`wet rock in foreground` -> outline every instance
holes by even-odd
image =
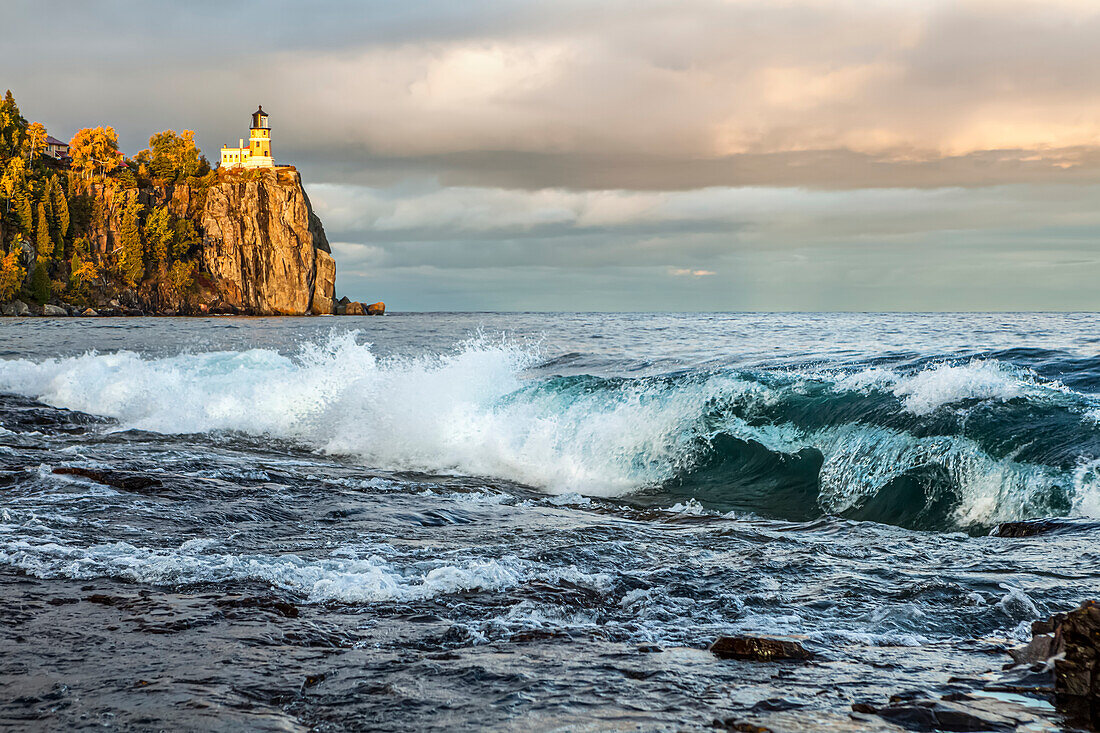
[[[70,475],[88,479],[94,482],[131,492],[140,493],[147,493],[152,489],[160,488],[164,484],[159,480],[142,474],[130,472],[102,470],[77,467],[57,467],[51,472],[57,475]]]
[[[997,525],[991,532],[991,536],[1010,538],[1022,538],[1094,530],[1100,527],[1100,523],[1095,520],[1072,518],[1045,518],[1006,522]]]
[[[767,636],[725,636],[718,639],[708,648],[717,658],[754,661],[802,661],[814,659],[813,653],[805,649],[799,641],[789,637]]]
[[[1055,725],[1023,705],[1010,701],[965,694],[947,696],[941,699],[920,699],[895,701],[881,707],[860,703],[853,704],[852,708],[855,713],[871,714],[911,730],[958,731],[1052,731],[1059,730]]]
[[[1054,633],[1052,649],[1056,706],[1074,722],[1090,726],[1094,730],[1100,727],[1100,601],[1086,601],[1077,609],[1068,613],[1056,615],[1053,619]]]

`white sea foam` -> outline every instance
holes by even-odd
[[[590,495],[617,495],[671,476],[688,456],[687,444],[698,434],[695,425],[710,399],[756,387],[732,378],[713,377],[702,388],[682,390],[655,382],[628,383],[616,390],[576,390],[564,395],[523,379],[523,370],[537,361],[537,354],[506,342],[470,341],[449,354],[378,361],[368,345],[358,344],[354,334],[344,334],[319,345],[309,345],[293,358],[268,350],[184,354],[167,358],[144,358],[134,353],[91,354],[36,363],[25,360],[0,361],[0,389],[32,397],[51,405],[116,418],[122,427],[175,434],[227,430],[292,439],[331,453],[356,456],[377,467],[404,470],[449,471],[511,479],[557,493],[577,491]]]
[[[1042,388],[1058,389],[1059,385],[1041,385],[1029,376],[1001,362],[974,360],[964,364],[938,364],[907,376],[877,367],[839,376],[835,380],[834,387],[840,391],[867,391],[874,389],[890,391],[901,400],[905,409],[914,415],[927,415],[942,407],[971,399],[1005,401],[1041,392]]]
[[[559,582],[564,580],[600,591],[610,583],[609,575],[585,573],[572,566],[554,567],[511,556],[500,558],[467,558],[460,562],[400,562],[375,554],[363,558],[338,552],[324,558],[305,558],[295,555],[238,555],[207,552],[215,543],[207,540],[189,541],[176,549],[151,549],[120,542],[80,547],[57,542],[32,542],[21,538],[0,544],[0,562],[42,578],[63,577],[78,579],[113,577],[134,582],[165,585],[251,581],[266,582],[272,586],[301,594],[314,602],[335,601],[355,603],[422,600],[463,591],[508,589],[529,581]]]

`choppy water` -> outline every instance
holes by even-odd
[[[1031,620],[1099,595],[1100,477],[1100,315],[663,315],[417,314],[368,319],[233,319],[7,320],[0,333],[0,721],[28,727],[112,726],[141,729],[683,729],[781,708],[807,729],[846,724],[850,704],[910,689],[944,690],[1001,667],[1003,645],[1024,636]],[[801,634],[824,657],[812,666],[720,662],[703,650],[716,635],[732,632]],[[1065,531],[1025,539],[988,535],[1000,521],[1072,516]]]

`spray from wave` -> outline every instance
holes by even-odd
[[[520,482],[554,493],[614,496],[666,506],[692,498],[718,511],[747,511],[780,518],[805,519],[827,513],[924,529],[949,529],[1050,514],[1092,514],[1098,505],[1098,431],[1090,398],[996,360],[927,365],[909,374],[878,368],[842,373],[719,370],[652,377],[545,376],[540,370],[538,351],[502,340],[473,339],[442,355],[380,359],[351,332],[303,346],[294,357],[263,349],[145,358],[131,351],[40,361],[0,361],[0,388],[58,407],[114,418],[120,427],[174,434],[232,431],[283,438],[382,468],[481,475]]]

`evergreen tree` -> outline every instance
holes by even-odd
[[[120,188],[123,190],[137,189],[139,185],[138,179],[129,167],[124,167],[119,172],[117,179]]]
[[[31,296],[37,303],[41,304],[45,303],[50,299],[51,293],[51,283],[48,272],[46,260],[39,259],[34,269],[31,280]]]
[[[71,188],[67,206],[70,217],[70,230],[75,237],[86,232],[91,225],[96,211],[95,201],[91,196],[76,192]]]
[[[0,160],[18,156],[23,144],[23,140],[27,127],[27,120],[23,118],[10,90],[9,89],[0,105]]]
[[[173,246],[170,256],[173,261],[186,259],[201,245],[201,240],[193,224],[189,219],[182,218],[175,221],[174,226]]]
[[[11,200],[12,209],[15,214],[23,233],[29,235],[33,230],[33,207],[30,193],[25,184],[21,184],[14,193]]]
[[[40,261],[48,259],[53,255],[54,243],[50,235],[48,219],[46,213],[45,203],[39,202],[37,209],[36,242],[37,255]]]
[[[139,218],[143,208],[136,196],[127,205],[123,215],[120,232],[121,250],[118,262],[118,271],[124,283],[130,287],[136,286],[144,276],[144,255]]]
[[[70,277],[69,286],[70,290],[78,293],[83,292],[85,284],[98,276],[98,270],[90,258],[90,249],[86,237],[79,237],[73,244],[73,252],[70,262]]]
[[[170,213],[165,206],[154,208],[147,218],[145,226],[145,237],[150,258],[155,263],[162,264],[167,261],[172,250],[174,234]]]
[[[56,241],[60,244],[68,234],[70,219],[67,200],[58,177],[54,176],[51,180],[51,186],[50,199],[54,213],[56,225]]]

